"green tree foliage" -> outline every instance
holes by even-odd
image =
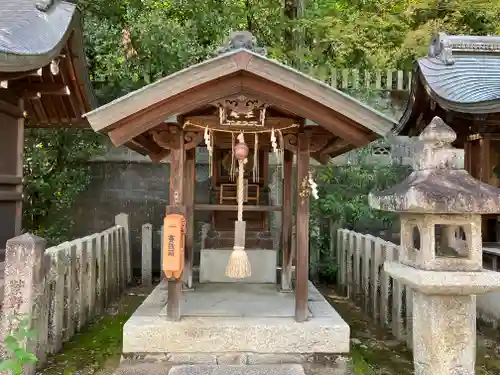
[[[279,43],[278,39],[281,32],[275,33],[281,26],[281,9],[279,0],[265,1],[250,0],[242,1],[218,0],[184,0],[164,1],[152,0],[111,2],[108,6],[94,0],[81,2],[84,13],[87,54],[92,73],[92,78],[101,102],[106,102],[160,78],[211,57],[217,46],[221,45],[231,30],[247,29],[253,32],[264,44],[273,45]],[[130,35],[130,42],[124,43],[124,33]]]
[[[90,156],[94,155],[101,151],[102,147],[100,136],[89,130],[67,129],[28,129],[25,134],[24,193],[23,228],[47,239],[50,245],[68,240],[73,222],[72,218],[68,211],[76,198],[87,186],[90,180],[88,160]]]
[[[306,33],[306,42],[299,53],[316,63],[344,67],[391,68],[395,67],[409,69],[415,58],[425,55],[431,36],[439,31],[451,34],[482,35],[491,35],[500,33],[500,2],[496,0],[358,0],[354,1],[344,0],[312,0],[308,5],[304,18],[299,21]]]
[[[333,281],[336,271],[333,263],[324,259],[331,260],[330,248],[332,239],[330,235],[331,226],[348,229],[363,233],[367,233],[380,237],[384,231],[393,232],[397,223],[395,214],[372,209],[368,202],[368,194],[373,191],[383,190],[400,182],[412,171],[409,166],[389,163],[383,164],[377,163],[370,159],[372,152],[373,144],[354,154],[349,163],[342,165],[336,165],[332,164],[316,168],[316,181],[318,185],[319,199],[311,201],[310,230],[311,249],[319,254],[313,258],[319,262],[312,265],[312,270],[318,273],[320,278]]]

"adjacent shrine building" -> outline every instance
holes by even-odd
[[[0,123],[2,127],[2,136],[0,140],[0,249],[3,249],[7,240],[21,234],[21,217],[24,131],[24,127],[64,127],[89,126],[81,115],[95,107],[95,102],[90,84],[83,48],[80,14],[75,4],[64,1],[52,1],[17,0],[10,2],[3,2],[0,14],[0,101]]]
[[[407,108],[398,125],[394,128],[394,132],[399,135],[415,136],[421,133],[434,116],[439,116],[458,134],[453,146],[464,149],[465,161],[465,168],[474,178],[500,188],[500,37],[466,36],[453,36],[440,33],[431,42],[428,55],[415,62],[412,88]],[[483,242],[500,242],[500,229],[496,215],[483,215]]]

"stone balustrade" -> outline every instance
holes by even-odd
[[[407,343],[411,349],[412,339],[412,299],[406,297],[411,295],[411,289],[400,285],[398,281],[382,272],[382,268],[385,261],[399,261],[399,245],[371,235],[359,233],[345,229],[338,229],[336,235],[336,243],[332,243],[337,261],[337,284],[343,292],[362,307],[364,311],[390,330],[396,338]],[[491,292],[477,297],[477,309],[478,317],[495,327],[500,326],[500,292]],[[489,270],[500,272],[500,244],[484,244],[483,249],[483,267]]]
[[[69,340],[95,317],[103,313],[110,303],[119,297],[131,280],[132,276],[131,269],[128,215],[121,214],[116,216],[114,226],[101,232],[48,248],[44,239],[28,233],[9,240],[7,244],[5,261],[3,310],[0,322],[0,334],[3,339],[14,330],[23,316],[29,317],[37,337],[27,341],[28,348],[35,352],[39,360],[36,367],[43,367],[48,354],[52,354],[61,350],[63,343]],[[23,374],[34,374],[35,368],[25,368]],[[5,355],[5,347],[0,348]]]

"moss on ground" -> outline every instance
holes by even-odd
[[[53,375],[70,374],[88,375],[98,373],[106,374],[108,369],[111,374],[119,364],[122,348],[123,326],[128,319],[150,292],[153,288],[144,288],[136,287],[131,289],[107,309],[106,314],[98,318],[64,345],[62,352],[49,357],[47,365],[40,373],[44,375]]]
[[[351,330],[351,361],[352,373],[359,375],[409,375],[414,373],[412,355],[411,351],[407,349],[406,344],[398,342],[391,334],[376,323],[351,301],[338,295],[332,287],[320,287],[321,291],[325,297],[350,326]],[[477,350],[476,375],[500,375],[500,331],[484,325],[479,325],[477,340]]]

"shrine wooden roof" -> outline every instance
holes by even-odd
[[[215,101],[237,95],[243,95],[260,100],[269,106],[268,113],[274,113],[274,117],[268,122],[283,123],[289,120],[299,122],[306,126],[315,127],[317,138],[323,141],[321,150],[317,150],[318,159],[326,160],[325,156],[333,156],[364,145],[388,133],[396,125],[395,121],[336,89],[267,57],[246,48],[238,48],[173,74],[105,105],[85,115],[94,130],[108,134],[115,146],[126,145],[144,154],[152,155],[161,153],[150,134],[153,129],[162,129],[173,115],[184,124],[183,120],[201,114]],[[320,126],[309,125],[311,121]],[[317,132],[324,130],[322,134]]]
[[[414,135],[420,133],[433,116],[437,115],[445,119],[455,117],[466,119],[485,118],[494,114],[500,113],[500,37],[492,36],[452,36],[441,33],[433,38],[430,45],[428,55],[415,62],[412,88],[406,110],[393,132],[402,135]],[[453,127],[452,120],[446,121]]]
[[[95,108],[96,103],[91,86],[84,53],[80,13],[75,4],[64,1],[38,0],[0,0],[0,97],[6,100],[13,95],[25,97],[26,126],[38,127],[71,126],[88,126],[87,121],[82,119],[82,114]]]

